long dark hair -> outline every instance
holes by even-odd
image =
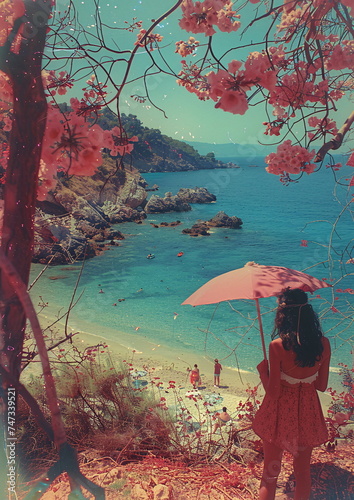
[[[317,315],[308,301],[307,294],[300,289],[291,289],[287,288],[281,292],[278,298],[279,305],[276,313],[274,329],[272,335],[272,339],[278,336],[282,339],[282,344],[285,350],[293,350],[296,355],[295,361],[298,366],[303,367],[311,367],[315,365],[315,362],[320,360],[323,350],[322,340],[323,335]]]

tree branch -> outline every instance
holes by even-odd
[[[320,148],[315,157],[314,162],[321,162],[324,158],[328,151],[332,149],[337,150],[342,144],[344,138],[346,134],[350,129],[354,121],[354,110],[349,116],[334,138],[327,142]]]

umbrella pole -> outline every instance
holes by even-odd
[[[260,309],[259,300],[257,297],[255,300],[256,303],[257,313],[259,325],[261,339],[264,358],[266,361],[267,359],[267,355],[265,343],[264,339],[264,335],[262,323]]]

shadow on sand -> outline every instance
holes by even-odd
[[[347,470],[339,467],[329,461],[325,463],[315,463],[311,465],[312,490],[310,500],[354,500],[354,474]],[[284,493],[276,496],[277,499],[293,499],[294,493],[290,492]],[[288,484],[291,484],[294,479],[293,473],[289,478]]]

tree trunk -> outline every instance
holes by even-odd
[[[47,25],[49,0],[25,0],[26,14],[15,22],[14,28],[6,44],[2,48],[0,67],[10,78],[13,91],[13,117],[9,145],[9,155],[4,188],[4,211],[1,246],[4,253],[16,269],[26,287],[28,285],[34,238],[34,218],[38,175],[41,152],[41,146],[45,129],[47,105],[41,77],[41,70]],[[0,312],[1,316],[0,333],[0,364],[15,380],[19,379],[21,367],[21,357],[25,333],[26,317],[22,306],[3,272],[0,276]],[[1,382],[2,395],[8,409],[3,416],[4,433],[1,428],[1,441],[5,439],[0,450],[1,474],[0,498],[13,498],[17,495],[11,492],[9,481],[17,476],[16,464],[12,465],[9,446],[16,446],[16,439],[12,433],[16,431],[16,421],[9,427],[11,409],[16,416],[16,412],[10,402],[15,390],[2,377]],[[11,48],[14,37],[21,27],[23,35],[19,52],[14,53]]]
[[[41,77],[41,68],[46,30],[45,26],[37,27],[35,21],[38,17],[38,12],[42,13],[42,2],[26,2],[27,6],[25,35],[29,30],[29,23],[31,23],[33,36],[26,38],[22,41],[19,55],[9,51],[7,55],[7,64],[4,69],[10,78],[13,91],[13,117],[9,145],[9,155],[4,188],[4,214],[1,246],[5,254],[16,269],[25,285],[28,285],[30,267],[32,258],[34,235],[34,218],[37,188],[37,182],[41,152],[41,146],[45,129],[47,104]],[[5,278],[1,275],[2,333],[2,346],[4,354],[0,363],[15,377],[19,377],[26,319],[21,305]]]

